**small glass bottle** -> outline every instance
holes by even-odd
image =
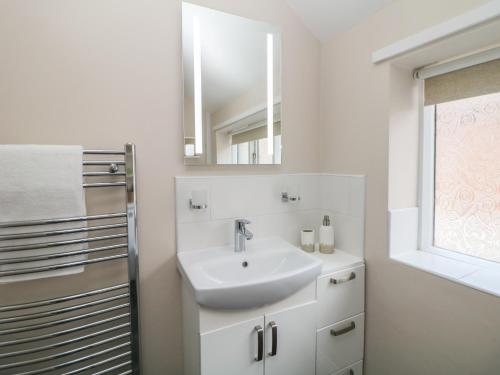
[[[328,215],[324,215],[323,224],[319,230],[319,252],[326,254],[332,254],[334,251],[334,228],[330,224],[330,219]]]

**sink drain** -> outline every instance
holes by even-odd
[[[242,263],[242,267],[244,268],[248,267],[248,262],[247,261],[243,261]]]

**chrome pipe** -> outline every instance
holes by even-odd
[[[124,187],[126,186],[126,182],[100,182],[98,183],[85,183],[83,184],[83,188],[91,188],[110,187]]]
[[[106,257],[72,262],[58,264],[56,265],[44,266],[29,268],[12,270],[4,271],[0,271],[0,277],[20,275],[50,271],[58,270],[83,265],[92,264],[124,258],[128,258],[128,254],[120,254]]]
[[[128,370],[119,374],[117,375],[125,375],[132,374],[132,370]],[[130,360],[129,363],[131,363]]]
[[[44,340],[46,339],[58,337],[63,335],[72,333],[97,326],[128,317],[130,316],[130,313],[125,313],[117,316],[86,324],[76,327],[71,328],[64,330],[41,335],[24,338],[17,339],[3,342],[0,342],[0,347],[4,347],[13,345],[17,345]],[[126,324],[129,325],[129,323]]]
[[[117,223],[115,224],[111,224],[94,226],[64,229],[48,231],[30,232],[22,233],[7,235],[0,235],[0,241],[4,241],[11,240],[31,238],[46,237],[71,234],[78,233],[84,233],[95,231],[114,229],[127,227],[127,223]]]
[[[9,311],[26,309],[45,306],[69,301],[77,299],[84,298],[117,290],[121,289],[128,288],[128,284],[122,283],[124,284],[120,284],[104,288],[92,290],[87,292],[71,295],[50,299],[43,300],[20,304],[10,305],[0,307],[0,312],[4,312]]]
[[[0,359],[29,354],[31,354],[60,347],[67,345],[73,344],[78,342],[106,334],[115,331],[123,329],[130,326],[129,322],[123,324],[89,334],[71,339],[33,348],[0,354]],[[130,332],[127,332],[127,335],[130,335]]]
[[[77,353],[88,349],[92,349],[110,342],[116,341],[121,339],[130,335],[129,333],[125,333],[111,338],[106,339],[93,343],[89,344],[76,348],[63,352],[54,354],[49,356],[41,357],[23,361],[8,364],[4,365],[0,365],[0,370],[3,370],[30,365],[53,360]],[[130,345],[130,342],[125,343]]]
[[[131,305],[128,303],[123,304],[88,313],[75,316],[63,319],[47,322],[35,324],[19,327],[1,330],[0,331],[0,336],[5,335],[24,332],[52,327],[63,324],[65,324],[84,319],[97,316],[125,308],[129,307]]]
[[[131,361],[127,361],[127,362],[122,363],[95,373],[92,374],[95,375],[101,375],[106,374],[115,370],[119,369],[123,367],[129,366],[131,363]],[[121,374],[130,373],[132,372],[131,371],[131,370],[127,370],[130,372],[125,372]]]
[[[23,257],[17,258],[11,258],[4,260],[0,260],[0,265],[6,265],[24,263],[30,263],[28,262],[47,260],[63,258],[70,256],[82,255],[95,253],[117,249],[127,247],[127,244],[118,244],[106,246],[87,249],[56,253],[44,255]]]
[[[40,374],[61,369],[67,367],[83,362],[87,361],[96,357],[118,350],[130,345],[127,342],[126,344],[122,344],[94,353],[81,357],[63,363],[55,364],[55,365],[43,368],[20,373],[16,375],[31,375]],[[131,352],[128,352],[117,355],[106,360],[101,363],[97,362],[84,368],[75,370],[65,373],[66,374],[75,374],[86,370],[90,368],[96,367],[109,362],[123,357],[129,354]]]
[[[113,213],[109,214],[105,214],[76,217],[65,218],[36,220],[15,222],[0,223],[0,228],[7,228],[29,226],[44,225],[53,224],[73,222],[80,221],[86,221],[97,220],[118,218],[122,218],[127,217],[127,213]]]
[[[130,293],[124,293],[118,295],[85,303],[53,310],[46,311],[29,314],[20,315],[3,318],[0,318],[0,324],[17,322],[47,317],[61,314],[73,311],[80,309],[88,308],[96,306],[118,300],[128,298]]]
[[[115,234],[103,236],[83,238],[81,239],[68,240],[48,242],[32,244],[21,245],[5,246],[0,247],[0,252],[7,252],[29,250],[43,249],[48,248],[62,246],[77,244],[108,240],[127,237],[127,233],[121,233],[119,234]]]
[[[125,146],[125,160],[126,164],[125,168],[126,176],[127,217],[128,229],[128,270],[130,299],[131,329],[132,334],[131,339],[131,348],[132,372],[137,375],[140,375],[140,347],[139,324],[139,262],[137,238],[137,211],[136,188],[136,177],[135,170],[136,166],[135,153],[135,145],[128,142]]]

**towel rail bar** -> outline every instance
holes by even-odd
[[[94,363],[91,364],[81,368],[67,372],[61,375],[72,375],[97,367],[104,365],[108,363],[113,362],[121,358],[131,355],[130,351],[123,353],[107,359]],[[18,374],[21,375],[28,375],[26,374]]]
[[[29,226],[44,225],[48,225],[55,224],[72,222],[81,221],[87,221],[109,219],[122,218],[127,217],[126,211],[121,213],[104,214],[83,216],[79,217],[63,218],[51,219],[47,219],[28,221],[16,222],[0,223],[0,228],[8,228]]]
[[[138,266],[135,146],[129,143],[121,150],[83,150],[81,178],[84,191],[91,200],[107,188],[119,188],[110,190],[113,202],[117,202],[115,194],[122,194],[124,206],[121,212],[112,212],[70,217],[59,217],[0,223],[0,282],[15,282],[18,276],[33,274],[37,277],[66,277],[62,272],[44,275],[44,273],[88,265],[82,275],[95,285],[93,290],[80,291],[77,286],[63,285],[66,290],[77,289],[62,296],[53,295],[41,300],[31,299],[0,307],[0,358],[0,372],[28,375],[55,373],[62,375],[92,373],[96,375],[113,374],[127,374],[140,375],[140,359],[138,294],[139,290]],[[103,284],[101,277],[94,277],[92,265],[107,262],[127,264],[126,275],[127,281],[119,284]],[[119,275],[116,271],[125,271],[125,267],[114,268],[109,273],[113,279]],[[97,273],[107,272],[108,267],[97,268]],[[42,285],[42,281],[30,284],[30,288]],[[79,260],[71,257],[89,255]],[[51,292],[51,287],[43,291]],[[38,295],[35,288],[33,295]]]
[[[32,348],[5,353],[0,354],[0,359],[3,358],[14,357],[22,355],[37,353],[43,351],[49,350],[73,344],[86,340],[107,334],[129,327],[130,325],[129,323],[125,323],[120,325],[102,330],[85,335],[63,341],[47,345]],[[128,332],[125,334],[129,335],[132,333]]]
[[[17,374],[18,375],[31,375],[40,374],[61,369],[67,367],[86,361],[123,348],[130,345],[130,343],[123,343],[110,348],[74,359],[69,361],[40,369],[28,371]],[[65,374],[75,374],[86,370],[95,367],[100,366],[99,362],[89,365],[84,369],[79,369],[68,372]],[[100,361],[102,364],[107,363],[112,360],[122,358],[130,354],[130,352],[125,352],[110,358],[106,360]]]
[[[102,294],[122,289],[128,288],[128,284],[124,283],[123,284],[119,284],[108,287],[93,290],[81,293],[50,299],[35,301],[27,303],[11,305],[4,306],[0,307],[0,312],[2,312],[27,309],[41,307],[65,302],[83,298],[91,297],[100,294]]]
[[[92,375],[101,375],[109,373],[113,371],[130,365],[131,363],[131,361],[127,361],[114,366],[95,373]],[[129,374],[131,373],[131,369],[127,371],[122,373],[119,375],[125,374]]]
[[[58,259],[73,256],[81,255],[85,255],[118,249],[127,247],[126,243],[119,244],[106,246],[86,249],[56,253],[49,254],[43,255],[22,257],[16,258],[8,258],[10,259],[0,261],[0,265],[6,265],[26,263],[37,261],[44,261],[54,259]]]
[[[105,298],[92,301],[85,303],[62,308],[45,311],[41,312],[8,317],[4,318],[0,318],[0,324],[5,323],[12,323],[29,320],[42,318],[57,315],[74,311],[79,309],[88,308],[127,298],[129,297],[129,293],[125,293],[114,296]]]
[[[126,186],[126,182],[99,182],[97,183],[85,183],[83,184],[83,188],[91,188],[110,187],[124,187]]]
[[[83,166],[107,166],[113,164],[117,165],[118,166],[123,166],[125,165],[125,161],[109,160],[91,160],[89,161],[83,161]]]
[[[131,305],[128,303],[118,305],[87,313],[66,318],[42,323],[34,324],[13,328],[8,329],[0,330],[0,336],[42,329],[68,323],[93,317],[105,314],[114,311],[127,308]]]
[[[69,240],[40,243],[24,245],[4,246],[0,246],[0,252],[11,252],[28,250],[43,249],[55,247],[71,245],[78,244],[109,240],[121,238],[125,238],[129,235],[126,233],[121,233],[117,234],[114,234],[102,236],[84,238],[80,239]]]
[[[98,171],[100,172],[83,172],[82,176],[85,177],[96,177],[115,176],[124,176],[127,174],[124,172],[102,172]]]
[[[0,271],[0,277],[21,275],[41,272],[52,271],[69,268],[82,265],[87,265],[99,263],[128,257],[128,254],[121,254],[99,258],[85,260],[65,263],[47,266],[43,266],[28,268],[4,271]]]
[[[123,151],[111,150],[83,150],[83,154],[86,155],[125,155],[125,152]]]
[[[49,339],[76,332],[101,325],[107,324],[111,322],[129,317],[130,316],[129,312],[112,317],[108,318],[82,325],[70,328],[63,330],[41,335],[23,338],[0,342],[0,347],[4,347],[8,346],[17,345]],[[130,323],[125,323],[127,324],[122,324],[122,328],[130,325]]]
[[[0,235],[0,241],[5,241],[9,240],[22,239],[34,238],[55,236],[96,231],[114,229],[119,228],[123,228],[127,227],[127,223],[118,223],[114,224],[100,225],[96,226],[84,227],[56,230],[20,233],[9,235]]]
[[[4,370],[14,368],[21,367],[34,364],[53,360],[70,355],[86,350],[95,348],[111,342],[117,341],[126,337],[130,336],[129,332],[122,334],[109,338],[96,342],[92,343],[63,352],[47,356],[32,359],[18,362],[11,363],[4,365],[0,365],[0,370]],[[130,345],[130,342],[126,343]]]

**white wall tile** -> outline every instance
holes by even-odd
[[[364,217],[365,213],[365,192],[366,178],[363,176],[351,176],[350,179],[350,195],[349,202],[350,206],[349,209],[349,213],[354,216],[359,218]]]
[[[321,185],[320,189],[321,193],[321,205],[323,209],[345,214],[350,214],[350,194],[351,184],[350,177],[346,176],[330,175],[323,175],[321,178]]]
[[[289,175],[256,175],[212,177],[201,178],[183,177],[176,179],[177,223],[177,237],[178,251],[194,250],[211,246],[232,245],[234,232],[234,218],[247,218],[252,222],[248,227],[254,234],[255,238],[278,236],[296,245],[300,244],[300,230],[306,228],[315,228],[317,241],[319,227],[325,213],[330,215],[335,228],[336,244],[338,248],[359,256],[363,255],[364,223],[364,197],[365,185],[363,176],[305,174],[293,174]],[[209,209],[204,211],[194,211],[189,209],[188,203],[192,190],[208,190]],[[296,193],[301,196],[301,201],[284,203],[280,197],[283,191]]]
[[[211,214],[212,204],[211,195],[210,178],[200,178],[176,177],[175,181],[176,187],[176,216],[178,224],[179,223],[203,221],[207,221],[211,219]],[[207,191],[207,198],[208,208],[201,210],[192,210],[189,206],[189,201],[191,198],[191,193],[196,190],[203,190]]]

